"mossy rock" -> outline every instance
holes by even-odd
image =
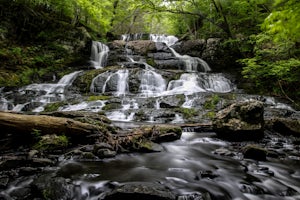
[[[68,147],[69,143],[68,138],[64,135],[59,135],[54,134],[50,135],[45,135],[41,136],[39,141],[33,146],[34,149],[42,151],[43,151],[62,150]]]
[[[68,102],[53,102],[55,103],[51,103],[47,104],[44,108],[44,111],[42,112],[52,112],[56,111],[61,107],[68,104],[66,103]]]
[[[88,101],[103,101],[108,100],[112,97],[109,96],[101,95],[97,96],[89,96],[87,100]]]
[[[121,104],[119,103],[108,103],[110,104],[106,104],[102,109],[102,110],[107,111],[111,110],[120,109],[121,108]]]
[[[93,80],[96,76],[105,72],[110,71],[116,71],[122,68],[120,67],[122,66],[109,66],[111,67],[107,67],[99,69],[95,69],[87,71],[77,78],[73,83],[73,85],[79,88],[80,92],[85,93],[90,93],[90,87]]]

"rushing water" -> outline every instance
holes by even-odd
[[[158,182],[170,188],[176,193],[182,194],[199,193],[209,193],[212,199],[227,199],[260,200],[267,199],[278,200],[282,199],[291,200],[300,198],[300,164],[299,160],[288,159],[282,160],[276,159],[263,162],[259,162],[241,159],[240,152],[233,150],[231,152],[235,156],[227,156],[218,153],[230,148],[233,144],[215,138],[214,133],[206,133],[184,132],[180,140],[173,142],[163,144],[164,151],[159,153],[139,154],[128,154],[120,155],[115,158],[97,162],[83,162],[81,163],[86,170],[80,179],[75,180],[75,183],[81,186],[81,192],[83,196],[88,196],[88,199],[98,199],[94,195],[89,192],[91,188],[101,191],[107,190],[104,183],[110,181],[122,183],[131,182]],[[94,176],[86,176],[86,174],[91,174]]]
[[[94,68],[98,69],[101,68],[105,67],[106,65],[109,49],[106,45],[100,42],[94,41],[92,42],[91,57],[91,62]]]

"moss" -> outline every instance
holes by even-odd
[[[176,135],[180,135],[182,134],[182,130],[180,126],[178,126],[164,125],[166,126],[163,125],[155,127],[159,130],[160,134],[160,135],[164,135],[168,133],[175,133]]]
[[[102,110],[107,111],[116,109],[120,109],[121,107],[122,106],[118,103],[108,103],[110,104],[106,104],[102,109]]]
[[[204,115],[210,119],[214,119],[216,115],[216,113],[214,111],[210,111],[208,112]]]
[[[66,148],[69,144],[68,138],[64,135],[57,135],[53,134],[51,135],[47,135],[41,136],[41,139],[32,147],[37,150],[44,151],[53,150],[62,149]]]
[[[196,109],[192,108],[187,108],[179,107],[181,108],[177,108],[176,107],[175,112],[178,112],[182,114],[184,118],[189,119],[193,117],[198,115],[198,113]]]
[[[204,104],[204,108],[206,109],[210,109],[211,110],[215,109],[217,104],[219,103],[220,99],[220,97],[216,94],[212,95],[209,99],[208,98]]]
[[[179,101],[179,104],[183,104],[185,101],[185,95],[183,94],[179,94],[175,96],[177,97],[175,98],[179,99],[180,103]]]
[[[87,101],[91,101],[104,100],[108,100],[112,97],[108,96],[101,95],[99,96],[89,96],[87,100]]]
[[[156,65],[156,64],[153,58],[148,58],[146,61],[146,63],[150,65],[151,66],[155,67]]]
[[[51,103],[47,104],[44,108],[44,111],[42,112],[52,112],[56,111],[62,106],[67,105],[67,103],[65,102],[54,102],[56,103]]]

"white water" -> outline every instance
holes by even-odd
[[[22,104],[18,104],[14,106],[13,111],[19,112],[23,110],[24,106],[25,106],[32,102],[37,102],[41,104],[42,105],[38,107],[33,110],[33,112],[41,112],[46,104],[54,102],[61,101],[65,100],[65,94],[64,96],[65,91],[73,82],[76,78],[82,71],[76,71],[62,77],[58,82],[57,84],[32,84],[24,87],[19,90],[20,94],[37,93],[34,98],[30,100],[32,101]]]
[[[205,92],[205,90],[199,86],[198,81],[198,75],[194,73],[185,73],[181,75],[180,79],[176,80],[173,80],[169,82],[167,90],[167,91],[164,93],[169,95],[180,94],[190,94],[200,92]]]
[[[123,70],[119,70],[116,72],[118,76],[117,88],[116,95],[118,96],[122,96],[122,95],[124,96],[129,90],[128,81],[128,77],[129,73],[128,69],[123,69],[125,70],[121,69]]]
[[[174,55],[176,57],[183,61],[185,64],[185,71],[190,72],[195,72],[200,71],[207,72],[211,71],[211,70],[208,64],[203,60],[197,57],[192,57],[188,55],[181,55],[174,50],[171,46],[175,44],[178,40],[179,39],[174,36],[170,36],[162,35],[151,34],[149,39],[155,42],[162,42],[166,44],[172,52]]]
[[[150,40],[156,42],[160,42],[164,43],[168,46],[170,47],[171,46],[175,44],[178,40],[178,38],[174,36],[171,35],[171,36],[156,34],[150,34]]]
[[[94,68],[97,69],[105,67],[106,65],[107,60],[108,56],[109,48],[104,44],[100,42],[94,41],[92,42],[91,55],[91,62]]]
[[[141,79],[141,83],[139,88],[140,94],[141,92],[140,96],[145,97],[149,97],[158,96],[162,94],[166,89],[166,82],[163,77],[159,74],[152,70],[144,70],[144,71],[140,79]]]
[[[82,102],[78,104],[71,105],[65,106],[59,108],[59,111],[86,111],[97,112],[101,111],[107,101],[98,100],[96,101],[86,102]]]

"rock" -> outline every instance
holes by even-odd
[[[115,151],[113,151],[109,149],[98,149],[95,154],[97,156],[100,158],[111,158],[116,156],[117,152]]]
[[[31,188],[34,188],[34,194],[39,194],[43,195],[43,199],[55,199],[66,200],[73,199],[73,191],[75,190],[75,186],[71,183],[71,180],[60,177],[53,177],[45,175],[38,178],[31,183]]]
[[[151,141],[147,140],[145,141],[137,142],[135,146],[136,150],[140,152],[159,152],[163,151],[163,147],[160,145]]]
[[[206,47],[206,40],[202,39],[197,39],[199,40],[193,40],[181,41],[181,42],[176,44],[172,46],[175,50],[177,52],[181,54],[185,54],[196,57],[202,57],[202,53],[203,51]]]
[[[114,189],[104,197],[104,200],[121,200],[125,199],[138,200],[144,199],[142,200],[174,200],[176,199],[176,195],[172,193],[172,191],[167,187],[158,183],[138,182],[130,182],[132,183],[127,183],[123,185],[119,186]]]
[[[280,133],[284,135],[293,135],[297,137],[300,137],[300,119],[284,118],[274,118],[269,121],[272,125],[272,127],[275,131]]]
[[[10,178],[9,180],[9,176],[5,175],[1,176],[0,177],[0,189],[4,189],[7,188]]]
[[[60,167],[61,168],[57,171],[56,175],[59,177],[67,178],[71,178],[72,177],[80,174],[84,172],[84,168],[81,164],[74,162],[70,162],[66,164]]]
[[[137,40],[135,41],[129,41],[127,44],[127,48],[132,49],[135,54],[144,55],[146,56],[149,52],[155,52],[157,51],[155,42],[148,40]]]
[[[182,131],[181,127],[172,125],[157,125],[153,127],[152,133],[153,141],[156,142],[167,142],[176,140],[180,139],[182,132]]]
[[[209,171],[201,171],[197,172],[196,180],[199,180],[204,178],[213,179],[219,177],[219,175],[213,172],[208,170]]]
[[[249,101],[243,102],[235,103],[224,109],[218,112],[213,120],[213,128],[219,137],[235,141],[251,140],[255,140],[259,139],[263,137],[264,129],[264,125],[263,114],[264,112],[263,103],[259,101]]]
[[[266,161],[267,151],[267,150],[257,145],[250,145],[252,144],[245,146],[242,151],[243,151],[244,158],[252,159],[260,161]]]

